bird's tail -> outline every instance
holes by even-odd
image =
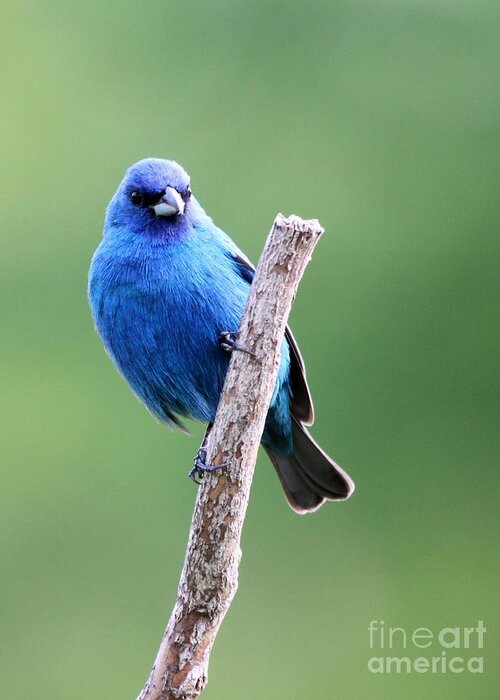
[[[316,443],[303,425],[292,416],[293,453],[288,455],[274,451],[267,445],[263,445],[277,472],[287,499],[292,509],[299,513],[311,512],[317,510],[325,500],[346,500],[354,490],[354,483],[350,478]]]

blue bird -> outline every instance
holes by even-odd
[[[228,350],[240,349],[232,333],[238,329],[254,272],[252,265],[229,237],[213,223],[192,193],[188,173],[174,161],[150,158],[139,161],[128,169],[106,211],[103,239],[93,257],[90,268],[88,294],[95,325],[113,362],[135,393],[157,419],[170,426],[182,428],[182,417],[205,422],[210,426],[214,419],[229,360]],[[349,476],[320,449],[304,427],[313,423],[313,407],[306,381],[303,361],[291,332],[288,328],[282,345],[279,373],[261,441],[276,470],[290,506],[299,513],[314,511],[326,500],[341,500],[350,497],[354,486]],[[204,464],[206,439],[195,461],[195,474],[211,467]]]

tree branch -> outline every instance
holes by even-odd
[[[210,651],[221,623],[237,590],[239,564],[241,556],[240,541],[258,449],[279,368],[279,351],[291,307],[300,279],[323,230],[317,220],[306,221],[294,216],[287,218],[280,214],[276,217],[257,268],[241,323],[238,339],[254,355],[233,351],[209,442],[207,464],[226,464],[225,468],[205,475],[198,491],[184,564],[178,589],[177,599],[149,678],[138,700],[193,700],[206,686]]]

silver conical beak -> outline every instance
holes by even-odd
[[[163,216],[167,217],[177,215],[184,215],[185,203],[178,191],[171,187],[167,187],[162,197],[158,203],[152,207],[157,216]]]

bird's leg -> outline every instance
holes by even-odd
[[[207,465],[206,463],[208,439],[212,426],[211,422],[207,428],[202,442],[194,460],[194,465],[188,475],[195,483],[200,484],[205,472],[211,472],[216,470],[225,468],[226,462],[219,465]]]
[[[236,332],[224,331],[219,334],[218,338],[218,342],[220,346],[224,351],[229,352],[236,350],[244,352],[254,357],[255,357],[255,354],[247,349],[246,346],[238,342],[236,338],[237,334]]]

